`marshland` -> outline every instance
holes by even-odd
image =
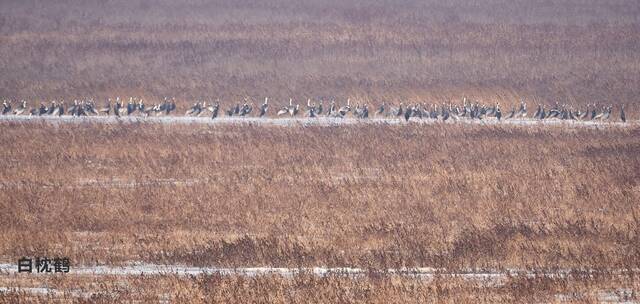
[[[543,2],[487,0],[479,1],[266,1],[27,1],[0,2],[0,99],[11,101],[14,110],[24,99],[33,107],[54,101],[95,100],[97,106],[110,99],[135,97],[157,106],[167,98],[175,101],[178,117],[135,114],[129,117],[5,115],[0,121],[0,302],[195,302],[377,302],[381,303],[430,302],[472,303],[483,302],[636,302],[640,267],[640,134],[638,100],[640,92],[640,6],[634,1],[581,1]],[[499,103],[505,117],[476,120],[386,118],[367,124],[350,114],[344,118],[278,118],[276,112],[293,99],[304,108],[307,100],[368,105],[372,113],[384,102],[388,112],[401,105],[462,105],[464,99],[491,107]],[[255,102],[253,117],[266,96],[270,99],[270,118],[182,117],[195,103],[216,101],[223,111],[247,100]],[[15,273],[20,257],[69,257],[72,269],[66,274]],[[570,121],[534,118],[537,106],[575,111],[614,109],[609,120]],[[528,118],[504,119],[524,101],[528,104]],[[161,271],[157,269],[190,269],[195,271]],[[620,121],[623,106],[627,122]]]

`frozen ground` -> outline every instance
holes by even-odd
[[[179,265],[164,265],[135,262],[124,266],[80,266],[72,267],[70,273],[62,275],[102,276],[110,276],[171,275],[185,276],[209,274],[253,276],[270,275],[277,275],[288,277],[302,273],[320,276],[335,275],[353,277],[363,276],[373,273],[368,269],[343,267],[339,268],[316,267],[310,268],[247,267],[236,268],[214,267],[194,267]],[[430,280],[436,277],[443,277],[460,278],[477,282],[488,287],[495,287],[503,285],[507,278],[521,276],[531,277],[542,276],[563,279],[574,277],[589,277],[597,275],[596,271],[587,269],[579,271],[563,270],[541,270],[537,271],[512,269],[504,270],[487,270],[471,269],[463,271],[453,272],[442,269],[424,267],[416,268],[388,269],[374,273],[383,273],[398,276],[405,276],[423,280]],[[47,287],[0,287],[0,293],[13,292],[20,292],[35,295],[61,296],[68,295],[79,298],[89,298],[95,293],[78,290],[64,291]],[[636,291],[628,289],[617,289],[613,290],[600,290],[595,293],[595,297],[601,303],[635,303]],[[14,276],[19,275],[15,264],[6,264],[0,264],[0,276]],[[578,300],[585,297],[580,294],[556,294],[556,301],[561,302]],[[640,273],[640,268],[631,270],[616,270],[608,271],[608,274],[621,277],[628,277],[631,271],[635,274]]]
[[[360,276],[375,273],[414,277],[428,279],[438,276],[460,277],[466,279],[499,282],[511,276],[525,276],[530,277],[543,276],[555,278],[566,278],[574,276],[592,276],[598,274],[598,271],[588,269],[578,270],[532,270],[510,269],[503,270],[481,269],[471,269],[453,272],[442,269],[426,267],[389,269],[372,271],[368,269],[347,267],[310,267],[294,268],[272,267],[198,267],[179,265],[150,264],[139,262],[135,262],[122,266],[76,266],[71,268],[70,274],[75,275],[159,275],[163,274],[190,275],[209,274],[254,276],[274,274],[284,276],[292,276],[298,274],[313,274],[319,276],[333,275]],[[0,275],[6,275],[17,274],[17,264],[1,263],[0,268]],[[640,269],[607,270],[607,274],[625,277],[631,273],[636,274],[640,273]]]
[[[203,178],[185,178],[181,179],[173,178],[147,178],[139,179],[112,177],[113,178],[98,178],[100,179],[88,178],[80,179],[73,181],[67,181],[56,183],[36,183],[25,181],[0,181],[0,189],[9,189],[33,187],[37,187],[45,189],[50,188],[66,188],[70,189],[79,188],[113,188],[130,189],[146,187],[174,186],[187,187],[196,186],[212,182],[217,182],[224,174],[220,172],[210,172],[209,177]],[[334,172],[329,172],[328,175],[318,175],[313,177],[314,181],[320,181],[333,184],[342,184],[347,182],[370,181],[379,179],[380,175],[373,167],[368,172],[360,173]],[[274,182],[292,182],[301,178],[287,175],[278,175],[271,180]],[[244,170],[245,168],[239,167],[238,170]],[[408,180],[414,177],[407,177]]]
[[[346,118],[334,118],[326,117],[310,118],[306,117],[294,118],[221,117],[214,119],[206,117],[171,116],[152,116],[148,117],[136,116],[117,117],[113,116],[87,116],[83,117],[63,116],[0,116],[0,121],[29,122],[74,123],[78,124],[87,123],[126,124],[149,123],[176,124],[198,124],[217,125],[232,124],[290,126],[329,126],[359,124],[388,124],[393,125],[413,123],[424,124],[438,124],[445,123],[449,124],[460,123],[483,125],[507,125],[542,126],[590,127],[595,128],[638,126],[638,121],[624,123],[617,121],[582,121],[551,119],[541,121],[533,119],[511,119],[499,121],[494,118],[489,118],[481,120],[471,120],[466,118],[454,120],[450,119],[445,122],[439,120],[411,118],[408,122],[399,118],[377,118],[359,119],[350,117]]]
[[[0,287],[0,293],[16,292],[27,293],[25,294],[35,295],[50,296],[61,297],[65,295],[69,295],[73,297],[80,298],[89,298],[94,295],[94,293],[77,290],[65,291],[59,290],[54,288],[42,287]]]

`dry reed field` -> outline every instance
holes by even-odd
[[[131,261],[222,266],[348,266],[383,268],[426,266],[452,269],[556,267],[637,268],[640,256],[638,236],[640,189],[640,128],[627,128],[566,130],[561,127],[501,127],[452,125],[303,127],[164,125],[146,124],[62,126],[2,123],[3,150],[0,177],[3,189],[0,193],[2,237],[0,251],[11,260],[40,254],[66,256],[80,264],[115,264]]]
[[[177,0],[28,0],[0,2],[0,100],[28,100],[31,106],[54,100],[95,99],[141,97],[150,105],[174,96],[178,107],[173,117],[72,117],[33,119],[26,113],[0,120],[0,303],[247,303],[563,303],[638,302],[640,259],[640,55],[640,4],[634,0],[505,1],[331,0]],[[612,119],[569,124],[560,120],[501,123],[401,122],[395,118],[368,123],[304,124],[302,119],[269,120],[290,97],[303,104],[308,99],[346,103],[377,105],[461,103],[462,97],[490,106],[500,103],[505,114],[523,100],[529,104],[529,119],[538,104],[576,109],[615,107]],[[193,102],[219,100],[221,111],[246,99],[258,103],[269,96],[270,118],[224,119],[181,117]],[[72,261],[69,274],[16,273],[20,257],[67,257]],[[160,266],[186,268],[183,272],[161,273]],[[622,104],[630,122],[620,122]]]
[[[640,128],[590,128],[448,125],[358,125],[334,127],[221,126],[136,124],[106,125],[89,123],[77,126],[4,122],[2,126],[3,158],[0,180],[6,181],[0,194],[2,237],[0,250],[8,263],[24,255],[67,256],[77,265],[117,265],[132,261],[199,266],[354,267],[382,271],[389,268],[428,266],[461,271],[477,269],[598,270],[597,278],[561,279],[546,276],[515,279],[518,289],[506,283],[486,290],[466,281],[443,287],[436,281],[400,278],[400,284],[383,274],[353,282],[343,279],[315,279],[313,288],[295,278],[262,277],[245,279],[236,276],[214,279],[217,283],[243,279],[245,288],[229,290],[224,295],[245,299],[245,292],[265,301],[292,301],[315,294],[318,301],[380,301],[384,298],[406,301],[436,287],[444,293],[442,300],[454,301],[481,296],[487,301],[524,301],[515,297],[529,295],[546,299],[575,287],[588,293],[577,292],[579,299],[596,299],[596,286],[622,280],[617,286],[635,289],[633,272],[639,267],[638,225]],[[169,277],[173,297],[202,279]],[[260,288],[273,289],[273,298],[261,298]],[[624,269],[633,274],[622,279],[613,274]],[[14,287],[24,275],[5,278]],[[302,294],[277,293],[295,286]],[[370,294],[357,292],[364,288],[376,289]],[[49,280],[45,275],[31,280]]]
[[[165,96],[176,96],[183,108],[193,99],[220,99],[224,108],[248,96],[257,101],[270,95],[275,105],[293,98],[334,98],[372,103],[410,101],[443,102],[463,96],[489,103],[498,101],[508,108],[523,98],[535,104],[564,103],[575,106],[597,103],[628,106],[628,112],[638,117],[638,97],[640,93],[640,59],[636,50],[640,48],[640,5],[634,0],[596,1],[573,0],[544,2],[492,0],[474,1],[361,1],[274,0],[257,2],[224,0],[134,1],[45,1],[29,0],[0,2],[0,97],[48,101],[55,98],[95,97],[99,101],[116,96],[143,96],[148,101],[156,102]]]
[[[632,303],[637,297],[633,290],[639,288],[637,281],[622,281],[611,277],[583,280],[569,280],[544,277],[526,278],[511,278],[499,286],[487,286],[481,283],[454,278],[439,278],[429,281],[398,277],[382,277],[373,275],[356,278],[333,276],[320,278],[312,275],[300,275],[293,278],[285,278],[277,276],[243,277],[234,277],[214,275],[183,277],[166,275],[150,277],[146,276],[129,277],[125,279],[118,277],[103,277],[98,281],[89,278],[65,277],[49,277],[42,279],[53,294],[42,294],[41,281],[21,277],[22,290],[8,292],[0,300],[9,303],[27,302],[32,303],[121,303],[125,302],[152,303],[357,303],[556,303]],[[0,278],[0,284],[8,283]]]

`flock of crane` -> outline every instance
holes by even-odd
[[[477,119],[491,118],[497,120],[531,118],[541,120],[553,119],[566,120],[584,120],[607,121],[613,120],[612,116],[613,106],[605,106],[587,105],[585,109],[575,109],[571,106],[556,104],[548,108],[538,103],[535,113],[529,113],[526,102],[522,101],[518,107],[514,107],[509,111],[504,113],[499,103],[488,105],[468,100],[464,97],[462,104],[444,103],[427,105],[423,103],[418,103],[407,105],[401,103],[396,106],[389,106],[384,102],[373,110],[372,116],[409,120],[415,118],[440,120]],[[166,98],[160,103],[148,105],[140,98],[130,97],[127,102],[118,97],[114,101],[109,98],[101,108],[91,99],[83,100],[76,100],[67,107],[64,101],[51,101],[48,105],[43,103],[31,108],[24,99],[14,106],[13,102],[4,100],[1,115],[60,116],[64,115],[79,116],[104,115],[127,116],[136,115],[147,116],[170,115],[177,110],[175,98]],[[288,104],[277,109],[276,115],[293,117],[300,116],[312,118],[321,116],[339,118],[344,118],[350,115],[355,118],[366,119],[370,117],[370,112],[368,104],[352,106],[349,98],[345,105],[339,106],[334,100],[326,104],[321,100],[317,103],[308,98],[302,114],[299,103],[295,103],[290,98]],[[263,117],[268,116],[269,104],[269,99],[265,98],[263,102],[256,108],[255,104],[246,100],[221,111],[219,102],[208,103],[204,101],[196,102],[185,111],[185,116],[218,118],[220,115],[246,117],[250,116]],[[623,104],[619,111],[619,118],[623,123],[627,120]]]

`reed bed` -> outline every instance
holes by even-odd
[[[634,124],[622,127],[566,128],[562,126],[431,124],[320,126],[282,126],[127,123],[105,124],[26,123],[3,121],[0,126],[0,263],[13,263],[23,256],[70,257],[73,268],[82,265],[119,265],[135,262],[215,267],[359,267],[372,272],[360,277],[299,275],[291,277],[226,275],[164,276],[0,275],[0,303],[89,302],[112,303],[130,302],[323,303],[367,302],[402,303],[497,303],[637,301],[635,272],[640,266],[640,157],[640,129]],[[640,36],[637,1],[568,0],[545,3],[520,0],[447,1],[275,0],[257,2],[184,0],[42,1],[0,1],[0,99],[43,101],[93,97],[99,105],[107,98],[139,96],[149,105],[174,96],[181,112],[196,100],[220,101],[221,110],[247,99],[258,104],[268,95],[272,113],[292,97],[302,105],[309,98],[376,106],[380,104],[459,102],[464,97],[490,105],[499,101],[504,113],[526,99],[530,112],[539,104],[573,107],[624,105],[629,121],[640,117],[637,97],[640,93]],[[433,267],[449,271],[518,270],[598,274],[564,278],[550,275],[514,276],[499,284],[446,276],[427,280],[384,273],[386,268]]]
[[[578,267],[605,269],[637,267],[640,255],[638,240],[639,158],[638,128],[567,129],[559,127],[448,125],[357,125],[334,127],[223,126],[138,124],[112,125],[95,124],[65,125],[3,123],[0,202],[1,254],[11,262],[24,255],[69,256],[75,264],[117,264],[132,261],[222,266],[353,266],[376,269],[420,266],[443,267],[448,269]]]
[[[286,103],[291,96],[302,104],[309,98],[336,99],[343,104],[349,96],[353,102],[371,104],[409,102],[438,103],[462,100],[463,96],[489,104],[500,102],[505,112],[525,98],[533,109],[537,103],[552,105],[557,102],[584,109],[587,104],[614,105],[626,104],[629,116],[640,117],[637,98],[640,94],[640,58],[634,50],[640,49],[639,6],[631,0],[609,2],[576,0],[533,4],[526,1],[487,0],[442,2],[434,0],[372,3],[360,0],[340,1],[304,1],[274,0],[258,3],[230,1],[155,1],[137,0],[101,2],[89,1],[41,2],[37,1],[6,2],[0,5],[0,97],[41,101],[93,97],[101,104],[108,97],[142,96],[148,104],[160,102],[164,96],[175,96],[182,110],[197,100],[220,101],[223,110],[247,98],[259,104],[267,95],[275,108]]]
[[[377,276],[373,275],[356,278],[338,276],[320,277],[302,274],[292,278],[277,276],[264,276],[252,277],[209,275],[182,277],[172,275],[124,277],[102,277],[98,280],[92,277],[71,277],[65,276],[0,278],[2,286],[20,286],[22,289],[12,289],[0,294],[0,301],[10,303],[119,303],[126,302],[149,303],[167,302],[172,303],[344,303],[524,303],[538,302],[551,303],[619,303],[637,301],[638,280],[621,280],[610,277],[571,280],[546,277],[513,277],[499,285],[488,285],[482,282],[451,278],[436,278],[432,280],[423,280],[401,277]]]

